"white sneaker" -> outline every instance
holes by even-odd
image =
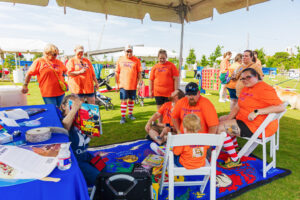
[[[226,99],[226,101],[230,102],[232,100],[230,99]]]
[[[221,99],[219,99],[219,102],[225,103],[226,101],[227,100]]]

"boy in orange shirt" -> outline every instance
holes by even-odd
[[[207,149],[210,147],[208,146],[195,145],[191,145],[187,146],[177,146],[173,148],[174,157],[174,161],[177,167],[184,167],[187,169],[192,169],[201,168],[199,167],[205,166]],[[183,121],[183,125],[184,133],[197,133],[201,128],[200,118],[195,114],[189,114],[184,117]]]

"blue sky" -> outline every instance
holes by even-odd
[[[15,6],[11,3],[0,2],[0,37],[7,37],[37,39],[56,44],[62,50],[68,54],[72,53],[74,46],[78,44],[83,44],[86,49],[92,50],[106,48],[119,47],[128,44],[143,44],[146,46],[157,46],[171,50],[179,51],[180,41],[180,25],[163,22],[155,22],[150,20],[149,16],[146,16],[142,24],[140,20],[112,16],[108,16],[107,21],[103,14],[80,11],[68,8],[65,16],[62,7],[57,6],[55,0],[50,0],[49,6],[45,7],[17,4]],[[229,50],[237,52],[241,52],[246,49],[247,39],[249,33],[249,45],[250,49],[263,48],[268,55],[274,54],[274,52],[283,51],[288,47],[300,46],[300,1],[282,0],[271,0],[271,1],[253,6],[251,6],[249,11],[242,9],[220,15],[215,10],[213,20],[209,19],[189,23],[185,24],[184,45],[184,56],[187,56],[190,48],[195,48],[198,61],[203,54],[208,55],[214,50],[217,45],[224,45],[223,52]]]

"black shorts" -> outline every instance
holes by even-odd
[[[167,102],[169,101],[168,97],[156,96],[155,97],[156,105],[162,105]]]
[[[240,133],[241,131],[240,136],[243,137],[248,137],[248,138],[252,137],[253,134],[244,122],[240,120],[236,120],[238,125],[240,129]]]

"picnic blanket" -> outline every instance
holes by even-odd
[[[240,167],[229,169],[223,169],[217,163],[217,199],[230,199],[259,186],[266,184],[276,179],[289,175],[291,171],[279,168],[269,170],[266,178],[263,178],[262,169],[262,160],[252,155],[251,156],[241,158],[243,165]],[[107,165],[107,172],[131,172],[134,163],[140,163],[150,154],[155,154],[150,148],[151,141],[147,140],[139,140],[135,141],[92,148],[88,149],[92,154],[96,154],[100,153]],[[200,193],[199,186],[192,186],[188,187],[182,186],[175,187],[175,199],[187,199],[196,200],[200,199],[202,200],[209,199],[209,183],[208,183],[203,194]],[[168,196],[167,186],[163,191],[162,195],[157,196],[159,200],[165,200]],[[221,152],[217,162],[225,161],[228,157],[228,156],[225,152]],[[196,179],[200,180],[204,177],[202,176],[192,177],[176,177],[179,179],[191,180]],[[157,181],[159,177],[153,176],[153,182]]]

